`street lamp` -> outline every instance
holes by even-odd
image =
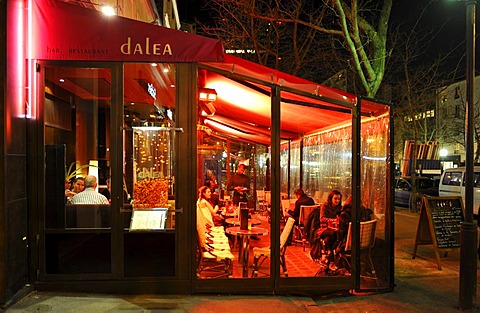
[[[475,80],[475,54],[476,0],[465,0],[466,6],[466,97],[465,132],[466,154],[465,164],[466,168],[465,175],[465,221],[461,223],[460,274],[459,306],[461,310],[472,309],[476,295],[477,267],[477,223],[473,223],[473,207],[474,203],[473,194],[474,172],[474,139],[473,134],[474,126],[473,122],[474,116],[474,96],[475,88],[474,84]]]

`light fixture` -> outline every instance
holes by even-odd
[[[205,88],[201,88],[199,91],[199,99],[200,101],[209,102],[215,102],[217,97],[217,93],[215,89]]]
[[[203,116],[212,116],[215,114],[216,110],[215,106],[210,102],[204,102],[200,104],[201,114]]]
[[[115,13],[115,9],[113,7],[106,5],[105,5],[101,7],[101,11],[106,15],[108,16],[112,16],[116,15]]]

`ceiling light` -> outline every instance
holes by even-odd
[[[215,102],[217,97],[217,93],[215,89],[205,88],[201,88],[199,91],[199,99],[200,101],[211,102]]]
[[[115,12],[114,8],[110,6],[103,6],[102,5],[101,10],[104,14],[108,16],[112,16],[116,15]]]

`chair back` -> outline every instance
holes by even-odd
[[[315,209],[320,208],[320,205],[302,205],[300,206],[299,225],[304,225],[307,219],[311,212],[313,212]]]
[[[293,218],[289,217],[282,232],[280,236],[280,249],[282,249],[284,247],[287,240],[293,228],[293,227],[295,221]]]
[[[271,191],[265,191],[265,200],[270,207],[271,204]]]
[[[370,220],[372,221],[360,222],[360,251],[369,249],[374,246],[375,240],[375,233],[377,220]],[[345,251],[351,250],[352,243],[352,239],[351,222],[349,224],[346,243],[345,247]]]
[[[265,192],[262,188],[262,190],[256,190],[257,201],[260,202],[266,201],[265,200]]]
[[[290,200],[288,199],[282,199],[281,202],[281,204],[284,216],[285,216],[285,214],[290,208]]]

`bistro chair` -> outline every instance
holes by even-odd
[[[290,203],[291,203],[289,199],[283,199],[281,200],[282,212],[282,216],[287,216],[288,209],[289,211],[290,209]]]
[[[265,192],[262,188],[261,190],[256,190],[256,195],[258,207],[258,210],[261,215],[266,215],[267,211],[267,205],[266,201]]]
[[[366,265],[370,268],[371,275],[362,275],[365,276],[369,276],[376,280],[377,287],[379,284],[371,254],[371,251],[375,243],[375,235],[377,220],[370,220],[372,221],[360,222],[360,238],[359,236],[360,244],[360,260],[363,261],[361,267],[361,272],[365,274],[367,273]],[[344,251],[341,251],[339,258],[346,262],[349,271],[351,268],[351,263],[352,235],[352,223],[349,223],[347,237]]]
[[[233,264],[234,256],[231,252],[228,240],[222,228],[212,228],[207,227],[202,213],[199,211],[197,205],[197,277],[212,278],[231,277],[233,273]]]
[[[282,232],[280,236],[280,264],[284,273],[285,277],[288,277],[288,273],[286,265],[285,255],[287,247],[286,243],[291,231],[292,231],[295,220],[293,218],[289,217]],[[254,247],[253,250],[254,259],[253,260],[253,266],[252,277],[258,277],[259,268],[267,258],[270,258],[270,254],[271,252],[270,247]]]
[[[298,225],[295,225],[295,237],[294,242],[297,243],[301,243],[303,246],[303,251],[305,251],[308,240],[307,239],[307,234],[305,234],[305,223],[307,219],[311,212],[312,212],[316,209],[320,209],[320,205],[301,205],[299,218]]]

